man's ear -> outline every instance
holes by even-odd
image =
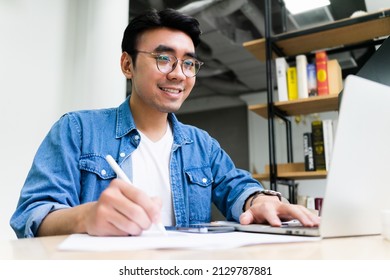
[[[123,73],[126,77],[127,79],[131,79],[132,77],[132,60],[130,56],[130,55],[125,52],[123,52],[121,56],[121,68]]]

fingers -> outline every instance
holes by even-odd
[[[125,216],[109,207],[106,207],[102,204],[98,204],[97,207],[94,222],[92,226],[87,232],[92,235],[103,236],[117,236],[136,235],[140,235],[143,229],[136,223],[126,218]]]
[[[240,216],[240,223],[244,225],[246,224],[257,223],[267,223],[273,226],[281,226],[281,221],[279,217],[273,204],[267,203],[263,204],[260,205],[262,206],[255,205],[250,208],[246,211]]]
[[[149,228],[150,223],[158,222],[160,217],[161,202],[148,196],[146,193],[139,189],[122,181],[118,180],[118,185],[123,196],[121,200],[121,204],[117,206],[117,209],[126,216],[132,219],[145,226],[143,221],[147,219]]]
[[[159,210],[157,216],[155,220],[153,220],[153,223],[159,223],[161,220],[161,214],[162,204],[162,200],[158,197],[153,197],[150,199],[154,202],[153,203],[158,209]]]
[[[123,181],[116,179],[112,181],[107,189],[103,191],[99,199],[95,208],[94,231],[106,235],[125,235],[138,235],[142,233],[142,231],[147,229],[154,223],[160,220],[161,202],[158,198],[151,198],[142,191]],[[96,230],[97,226],[101,229]]]
[[[85,232],[89,234],[95,236],[124,236],[130,234],[126,231],[120,230],[119,228],[113,225],[110,221],[113,221],[118,218],[113,218],[115,211],[110,210],[109,206],[99,201],[95,202],[92,202],[80,205],[79,207],[74,207],[80,209],[81,215],[83,217],[85,228]]]
[[[280,214],[281,213],[277,212],[277,208],[273,207],[275,205],[273,204],[266,204],[264,208],[266,208],[266,210],[264,214],[264,217],[265,219],[271,226],[280,227],[282,222],[279,216]]]
[[[283,205],[280,210],[280,213],[279,217],[283,220],[288,221],[286,220],[298,219],[302,225],[310,227],[317,226],[319,223],[319,218],[317,217],[309,211],[304,207],[299,205],[289,205],[288,207]]]
[[[306,221],[301,221],[302,224],[306,226],[319,226],[321,220],[319,216],[308,209],[302,206],[299,206],[302,212],[302,215],[307,219],[307,223]]]
[[[255,204],[240,216],[240,224],[261,223],[267,223],[273,226],[281,226],[282,220],[285,221],[293,219],[298,219],[302,225],[310,227],[317,226],[319,225],[320,219],[319,217],[311,212],[306,208],[302,206],[298,205],[282,203],[278,201],[268,201],[266,200]]]
[[[239,218],[240,224],[245,225],[251,224],[255,222],[253,214],[251,210],[249,208],[248,210],[241,214]]]

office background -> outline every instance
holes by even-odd
[[[72,110],[115,106],[122,102],[125,94],[126,82],[120,70],[120,48],[123,31],[128,22],[128,0],[107,1],[103,0],[89,0],[85,1],[71,0],[22,0],[18,1],[0,0],[0,32],[1,36],[0,51],[0,120],[1,124],[0,157],[1,182],[0,187],[0,239],[16,238],[9,225],[9,219],[15,208],[19,193],[31,165],[33,157],[40,143],[52,125],[63,113]]]
[[[129,0],[55,0],[20,0],[16,1],[0,0],[0,32],[1,36],[0,51],[0,121],[1,125],[0,156],[1,181],[0,188],[0,239],[15,239],[14,233],[9,226],[9,219],[15,208],[19,193],[31,165],[35,153],[44,136],[56,120],[67,111],[117,106],[124,98],[126,91],[126,82],[120,70],[120,47],[123,31],[128,22]],[[226,98],[208,99],[194,99],[185,103],[178,117],[206,129],[217,138],[240,167],[261,172],[268,161],[267,138],[267,121],[244,109],[248,105],[267,102],[265,91],[242,95],[238,100]],[[310,130],[310,119],[295,125],[293,137],[295,158],[298,162],[303,156],[301,136],[305,132]],[[307,195],[323,196],[326,180],[300,181],[299,193]],[[278,160],[283,163],[284,143],[278,143]],[[216,116],[225,115],[236,121],[225,122]],[[280,123],[277,127],[277,133],[283,136],[284,126]],[[332,113],[326,113],[321,118],[333,118]],[[277,142],[282,141],[283,137],[277,137]]]

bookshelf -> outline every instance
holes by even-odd
[[[341,20],[307,29],[303,29],[298,31],[284,33],[279,35],[273,36],[272,40],[275,42],[275,47],[281,51],[286,56],[294,56],[300,54],[309,53],[316,50],[323,49],[341,48],[350,45],[362,43],[362,42],[389,35],[390,33],[390,8],[380,12],[372,13],[355,18],[350,18]],[[263,38],[243,43],[245,48],[261,61],[266,61],[266,39]],[[277,56],[274,52],[273,59]]]
[[[276,108],[286,116],[306,115],[308,114],[333,111],[338,111],[339,101],[338,95],[330,95],[326,96],[317,96],[308,98],[289,101],[277,102],[273,103]],[[304,163],[290,163],[277,166],[277,177],[280,178],[297,180],[318,179],[324,179],[327,175],[327,171],[313,171],[307,172],[304,167]],[[268,118],[268,104],[257,104],[249,106],[249,110],[264,118]],[[253,174],[254,178],[261,181],[270,181],[269,167],[267,165],[265,172],[260,174]]]
[[[324,179],[327,175],[327,171],[304,171],[304,163],[294,163],[292,153],[291,123],[287,117],[291,116],[333,111],[338,111],[339,101],[338,95],[318,96],[290,101],[274,102],[273,97],[272,60],[279,56],[290,57],[302,54],[307,54],[321,49],[329,51],[355,49],[363,46],[379,44],[384,36],[390,35],[390,8],[362,16],[335,21],[330,23],[296,31],[273,35],[270,31],[272,24],[270,14],[272,14],[270,0],[265,0],[265,38],[258,39],[244,43],[243,46],[257,59],[266,63],[267,81],[267,103],[249,106],[249,110],[268,120],[269,156],[269,165],[265,167],[265,172],[261,174],[253,174],[254,179],[270,181],[270,189],[277,189],[277,184],[283,181],[289,181],[290,192],[290,201],[296,203],[297,185],[293,180],[316,179]],[[287,131],[288,163],[284,164],[277,164],[275,154],[275,134],[273,121],[277,116],[286,122]]]
[[[304,115],[315,113],[334,111],[338,111],[339,100],[338,95],[330,95],[326,96],[317,96],[308,98],[289,101],[275,102],[274,105],[277,108],[287,116]],[[264,118],[268,118],[268,111],[267,104],[257,104],[249,106],[249,110],[255,113]]]

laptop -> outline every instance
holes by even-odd
[[[232,226],[241,231],[283,234],[310,236],[333,237],[367,235],[381,234],[380,210],[390,208],[390,183],[387,183],[387,172],[390,172],[390,116],[388,112],[390,105],[390,38],[389,36],[358,72],[356,76],[351,75],[346,78],[343,91],[340,95],[341,104],[330,169],[328,174],[324,200],[321,210],[321,225],[317,228],[307,228],[298,225],[294,222],[285,224],[280,227],[272,227],[268,225],[241,225],[236,223],[222,221],[216,223],[226,226]]]
[[[363,77],[370,80],[378,82],[382,84],[390,86],[390,37],[388,37],[381,45],[378,50],[374,53],[357,73],[358,76]]]
[[[254,224],[248,225],[242,225],[238,223],[221,221],[215,223],[225,226],[233,226],[239,231],[320,237],[324,238],[333,237],[369,235],[381,234],[381,220],[380,216],[381,210],[390,208],[390,184],[389,180],[390,168],[390,87],[355,75],[349,75],[345,80],[343,96],[339,114],[337,130],[335,137],[331,164],[328,174],[324,199],[321,211],[321,225],[315,228],[303,227],[294,222],[286,223],[280,227]]]

